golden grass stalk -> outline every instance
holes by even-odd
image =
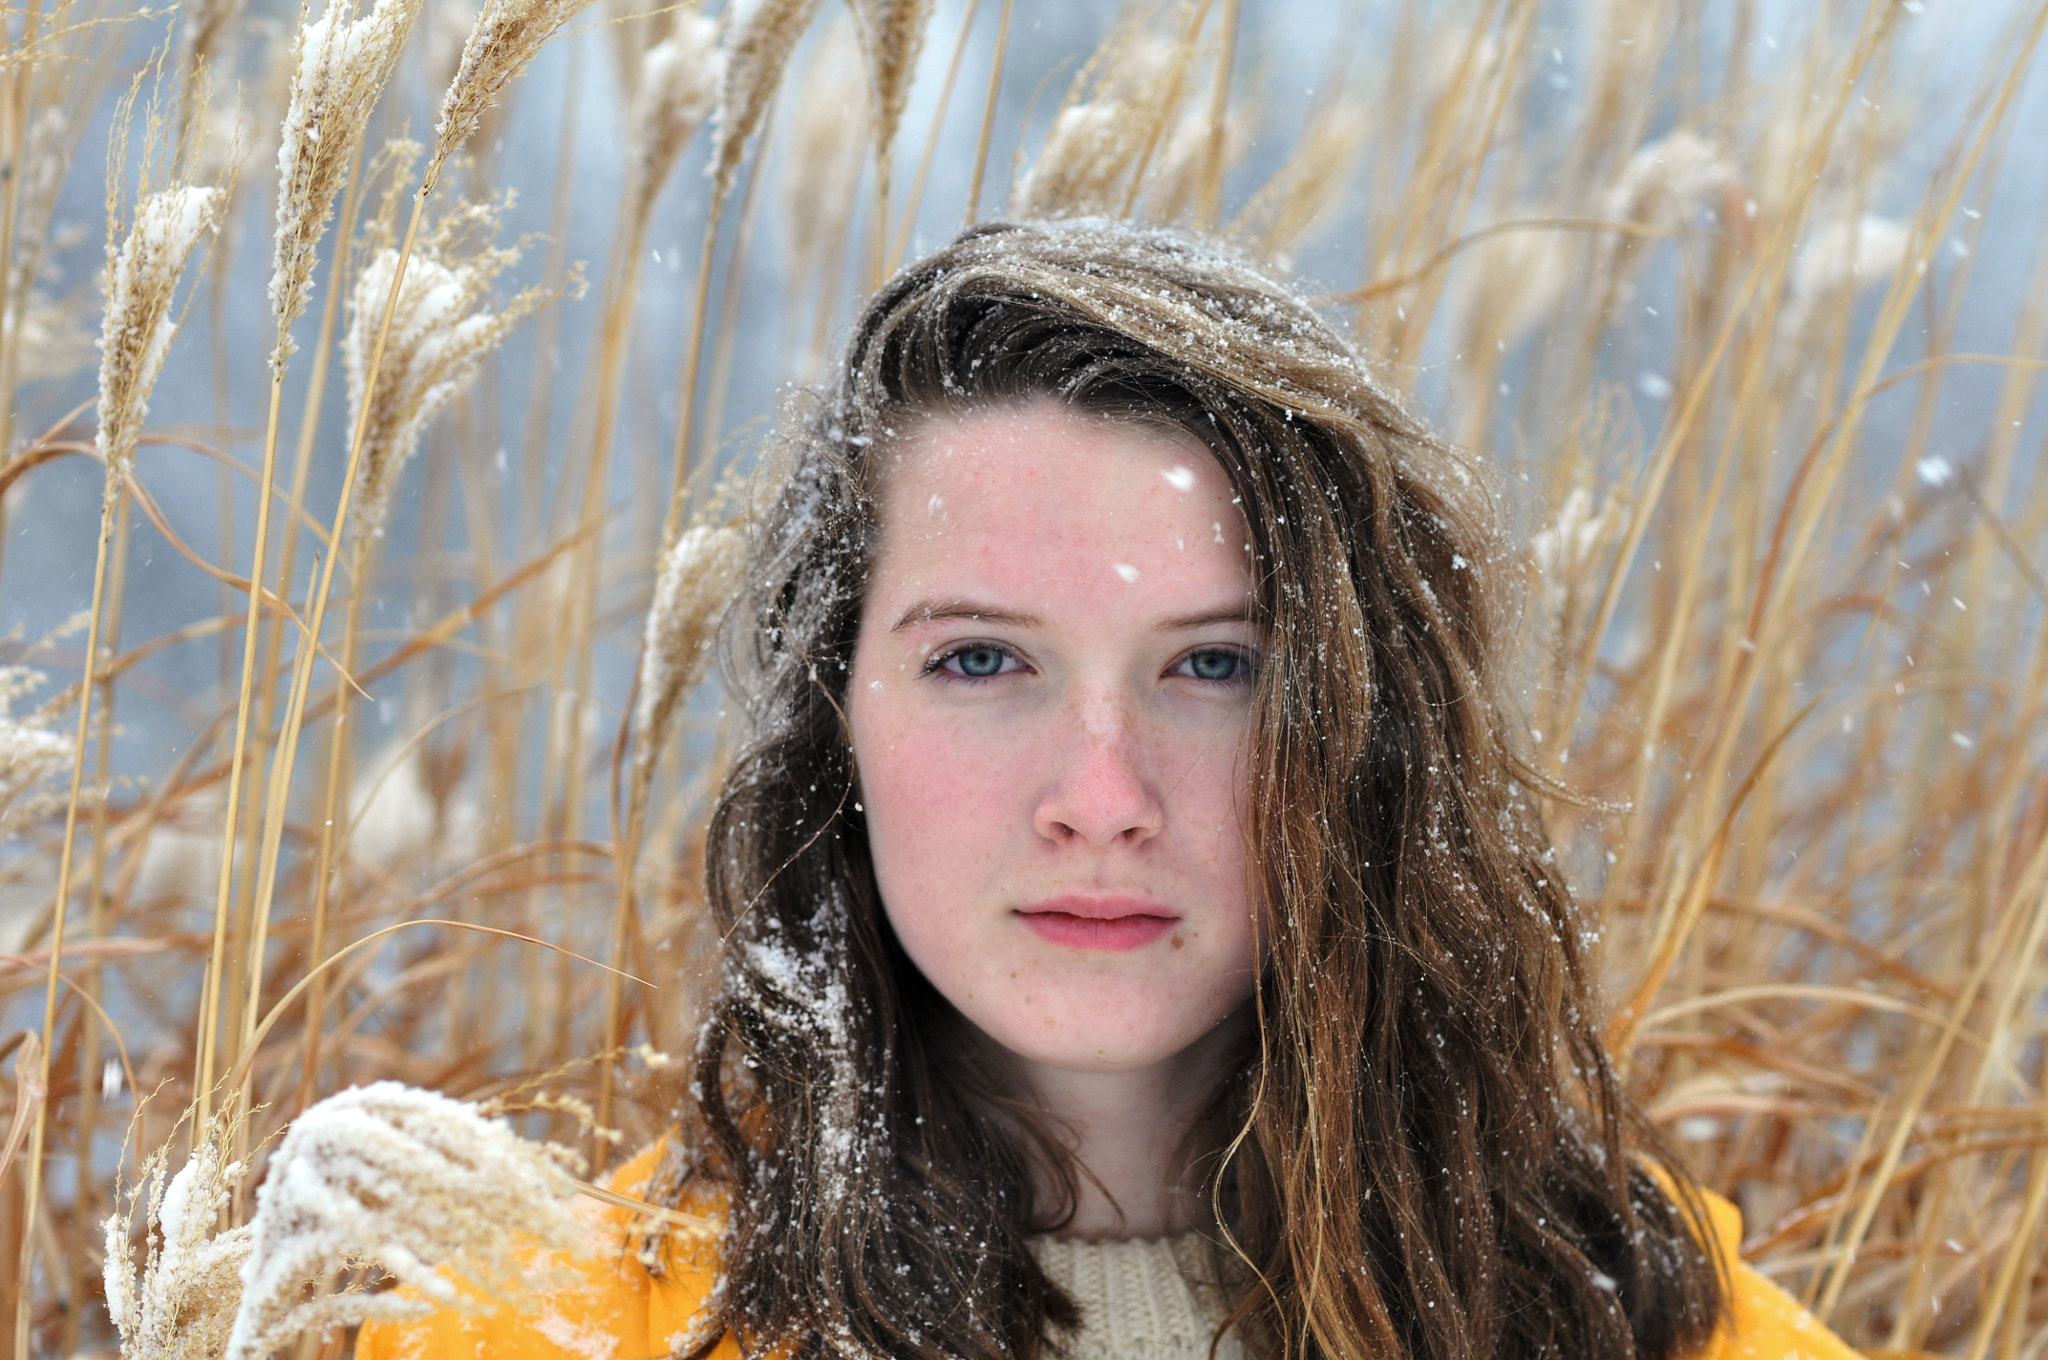
[[[738,529],[699,523],[685,532],[660,557],[645,625],[637,681],[636,742],[630,772],[626,828],[616,866],[617,892],[603,1046],[600,1050],[599,1095],[594,1122],[608,1128],[611,1115],[615,1055],[622,1041],[623,988],[629,937],[635,917],[635,878],[654,771],[666,749],[678,707],[703,676],[718,621],[737,588],[744,558],[744,537]]]
[[[483,307],[496,277],[520,259],[521,248],[492,245],[503,202],[465,203],[439,220],[418,247],[419,257],[399,288],[395,284],[402,259],[389,243],[392,215],[391,203],[369,226],[361,249],[368,255],[350,291],[348,323],[341,347],[352,426],[358,433],[361,486],[352,557],[352,582],[332,707],[332,732],[314,872],[313,968],[325,957],[327,924],[335,903],[335,878],[347,861],[348,837],[343,813],[349,713],[363,596],[369,591],[374,551],[398,480],[434,416],[474,377],[481,363],[517,326],[555,294],[545,287],[528,288],[495,312]],[[308,1010],[305,1081],[312,1081],[325,1003],[325,981],[319,981]],[[415,155],[402,145],[381,158],[395,171]],[[294,734],[306,698],[301,682],[286,729]],[[253,992],[246,1020],[253,1026],[256,1005]],[[578,287],[581,276],[572,272],[566,286]],[[376,382],[380,361],[385,381]]]
[[[694,430],[703,345],[720,220],[748,143],[761,124],[782,81],[790,54],[818,9],[817,0],[759,0],[729,15],[717,106],[713,113],[713,145],[708,169],[713,187],[698,263],[694,302],[679,383],[679,413],[674,445],[673,477],[660,538],[663,549],[674,543],[684,525],[685,496],[696,464]]]
[[[995,43],[974,163],[966,199],[965,223],[970,226],[979,216],[981,196],[1007,52],[1008,41],[1015,0],[1003,0],[999,16]]]
[[[224,825],[211,954],[203,989],[195,1071],[195,1137],[207,1126],[219,1041],[236,847],[240,834],[241,802],[260,623],[261,585],[268,568],[270,517],[285,369],[295,346],[290,332],[309,299],[320,239],[332,212],[333,198],[355,158],[365,130],[417,14],[421,0],[381,0],[369,14],[356,20],[354,0],[330,0],[320,19],[300,27],[292,52],[292,76],[278,154],[277,223],[268,291],[277,333],[270,357],[270,398],[257,491],[257,514]],[[260,970],[261,959],[245,961]]]
[[[222,190],[174,181],[162,189],[150,188],[151,167],[145,164],[132,219],[122,222],[116,177],[110,176],[98,405],[99,426],[94,446],[105,472],[85,661],[79,689],[78,722],[71,748],[71,773],[52,909],[52,934],[45,989],[41,1086],[48,1088],[82,780],[94,696],[109,548],[119,493],[131,470],[149,397],[178,324],[170,310],[186,261],[202,237],[216,228]],[[37,1109],[29,1146],[24,1222],[34,1224],[40,1203],[49,1109],[46,1101]],[[24,1282],[17,1310],[15,1344],[18,1360],[26,1360],[30,1342],[30,1291],[25,1282],[33,1280],[34,1234],[25,1233],[17,1277]],[[140,78],[116,113],[117,139],[124,134]],[[126,159],[117,150],[114,162],[117,172]]]
[[[624,205],[608,265],[597,358],[595,410],[579,506],[585,520],[599,512],[609,483],[627,344],[637,307],[646,234],[656,201],[681,152],[707,116],[722,85],[723,56],[713,42],[718,26],[700,14],[681,14],[670,36],[649,50],[640,63],[636,93],[627,114],[634,141],[624,193]],[[602,557],[601,543],[593,536],[574,560],[568,654],[576,659],[569,671],[573,693],[587,693],[589,684],[587,640],[595,612]],[[573,772],[580,764],[580,729],[571,732],[564,807],[573,807],[582,786]]]

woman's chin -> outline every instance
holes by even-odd
[[[1103,1014],[1082,1009],[1069,1010],[1049,1023],[1033,1023],[1041,1017],[980,1024],[984,1032],[1011,1055],[1031,1065],[1068,1072],[1121,1073],[1144,1071],[1175,1059],[1215,1030],[1217,1019],[1206,1015],[1188,1017],[1178,1024],[1163,1024],[1159,1011],[1138,1015],[1121,1008]]]

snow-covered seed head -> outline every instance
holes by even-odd
[[[1631,157],[1606,195],[1604,210],[1609,219],[1643,223],[1678,230],[1691,226],[1698,215],[1739,182],[1737,170],[1720,145],[1687,128],[1680,128],[1639,148]]]
[[[278,151],[279,182],[273,266],[268,293],[281,335],[271,363],[280,367],[294,350],[288,330],[308,305],[321,237],[332,214],[334,199],[359,148],[371,114],[400,54],[422,0],[379,0],[368,14],[354,19],[354,0],[329,0],[320,18],[302,26],[297,36],[289,98]]]
[[[546,1265],[549,1249],[574,1249],[580,1228],[568,1202],[575,1186],[556,1157],[464,1103],[388,1080],[342,1092],[310,1107],[290,1126],[259,1191],[240,1281],[241,1298],[225,1360],[261,1360],[309,1328],[420,1314],[432,1305],[393,1294],[304,1294],[304,1286],[347,1264],[372,1261],[434,1303],[470,1307],[481,1303],[438,1268],[459,1257],[462,1280],[494,1295],[514,1288],[529,1269]]]
[[[824,277],[832,247],[844,229],[863,166],[867,94],[851,35],[844,26],[837,26],[813,48],[801,78],[803,97],[791,107],[781,174],[781,220],[787,248],[787,278]],[[812,362],[816,363],[815,347],[823,342],[814,338]]]
[[[496,276],[519,259],[520,250],[490,245],[503,202],[464,203],[423,235],[406,267],[378,372],[363,447],[361,500],[355,527],[360,535],[380,534],[398,478],[433,417],[474,375],[483,358],[551,295],[543,288],[526,289],[495,311],[483,307]],[[342,355],[347,381],[351,429],[360,421],[378,336],[400,257],[389,241],[389,220],[380,220],[367,231],[367,258],[351,289]]]
[[[744,558],[742,534],[734,528],[699,525],[688,528],[662,556],[656,576],[652,603],[646,620],[640,671],[636,723],[641,737],[635,773],[648,772],[664,747],[677,705],[702,676],[716,623],[736,590]]]
[[[185,263],[201,238],[216,228],[225,196],[221,189],[182,183],[145,195],[137,205],[134,218],[117,246],[110,229],[100,350],[97,451],[106,466],[108,494],[112,495],[130,470],[150,394],[178,325],[170,313],[173,295]]]
[[[1051,217],[1106,210],[1139,147],[1128,111],[1117,101],[1103,100],[1070,105],[1056,116],[1038,156],[1017,183],[1012,193],[1012,212],[1019,217]]]
[[[431,186],[449,158],[471,137],[502,90],[549,39],[593,2],[589,0],[486,0],[463,48],[456,72],[443,97],[426,179]]]
[[[71,764],[72,741],[56,729],[56,713],[49,707],[16,718],[11,712],[14,701],[43,682],[43,673],[23,666],[0,667],[0,843],[57,803],[47,784],[57,772]]]
[[[648,49],[642,58],[637,92],[626,122],[633,141],[633,214],[644,222],[681,153],[716,104],[720,88],[723,56],[718,47],[718,23],[703,14],[686,12],[679,15],[670,36]]]
[[[851,8],[867,55],[873,120],[871,126],[878,158],[886,156],[898,127],[932,10],[932,0],[852,0]]]
[[[707,172],[714,179],[714,197],[722,199],[731,191],[748,139],[759,127],[793,50],[818,9],[818,0],[737,0],[728,13],[728,30],[722,57],[718,102],[714,118],[713,149]],[[800,101],[808,109],[811,100]]]
[[[183,1168],[174,1176],[167,1174],[171,1143],[148,1158],[125,1212],[118,1210],[106,1220],[104,1277],[109,1314],[119,1336],[122,1360],[212,1360],[222,1354],[233,1326],[241,1272],[252,1248],[251,1230],[246,1226],[215,1234],[219,1214],[245,1168],[226,1157],[225,1149],[235,1129],[232,1123],[217,1118]],[[144,1251],[139,1277],[133,1255],[137,1212]]]
[[[1012,186],[1011,215],[1050,218],[1122,214],[1130,193],[1130,177],[1138,173],[1156,133],[1163,141],[1165,128],[1183,94],[1192,51],[1187,42],[1169,43],[1145,39],[1134,29],[1107,41],[1098,71],[1085,71],[1055,118],[1037,157]],[[1199,122],[1205,139],[1207,114],[1203,112]],[[1088,88],[1087,99],[1079,98],[1083,86]]]

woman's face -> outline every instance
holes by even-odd
[[[1255,958],[1254,899],[1246,839],[1247,746],[1256,652],[1243,521],[1221,468],[1193,438],[1105,423],[1042,401],[930,421],[893,453],[883,472],[881,529],[853,664],[848,713],[872,856],[886,915],[908,955],[939,992],[988,1035],[1025,1062],[1078,1071],[1135,1071],[1182,1055],[1251,994]]]

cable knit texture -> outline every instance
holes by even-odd
[[[1199,1235],[1189,1234],[1173,1238],[1117,1242],[1087,1242],[1034,1238],[1031,1248],[1045,1274],[1081,1305],[1083,1329],[1067,1343],[1070,1360],[1207,1360],[1211,1340],[1224,1315],[1221,1297],[1210,1281],[1206,1249]],[[1241,1360],[1244,1350],[1233,1332],[1217,1347],[1216,1360]]]

